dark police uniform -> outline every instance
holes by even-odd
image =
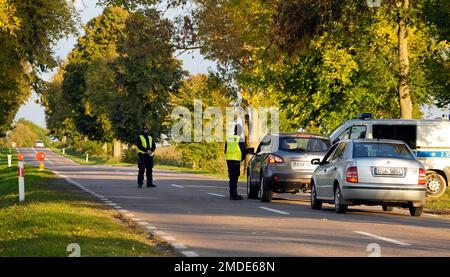
[[[150,151],[154,152],[156,148],[156,145],[151,136],[144,133],[137,138],[136,143],[138,150],[138,166],[139,170],[138,175],[138,187],[142,187],[144,179],[144,174],[146,171],[147,183],[147,187],[153,187],[153,179],[152,175],[153,161],[153,156],[151,156],[146,152]]]

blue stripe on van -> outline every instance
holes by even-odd
[[[419,158],[450,158],[450,151],[416,151],[418,150],[412,152]]]

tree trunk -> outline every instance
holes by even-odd
[[[115,139],[113,141],[113,158],[117,160],[119,160],[121,157],[122,151],[121,142]]]
[[[413,113],[413,107],[410,93],[410,89],[408,83],[409,66],[408,49],[408,31],[406,15],[408,13],[409,5],[409,0],[403,0],[398,3],[401,4],[400,11],[400,15],[398,33],[399,48],[400,70],[400,74],[398,88],[400,109],[401,119],[412,119]]]

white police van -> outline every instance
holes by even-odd
[[[371,114],[364,114],[355,119],[349,120],[339,126],[330,136],[331,141],[334,143],[342,139],[373,138],[402,140],[408,144],[413,151],[419,161],[423,163],[427,170],[427,196],[432,197],[439,197],[444,193],[449,184],[450,178],[450,120],[441,119],[435,120],[414,120],[392,119],[371,119]]]

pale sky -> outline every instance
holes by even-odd
[[[184,69],[189,71],[191,74],[202,73],[207,73],[209,69],[215,69],[215,63],[204,59],[202,55],[197,51],[192,51],[194,52],[185,53],[177,57],[182,60]],[[20,108],[16,116],[16,120],[20,118],[25,118],[45,128],[45,120],[44,109],[39,104],[35,104],[38,97],[34,92],[28,102]],[[81,18],[84,25],[86,23],[91,19],[103,12],[101,7],[96,6],[97,0],[84,0],[85,7],[81,1],[82,0],[77,0],[77,7],[80,11]],[[76,38],[73,36],[65,40],[59,42],[55,49],[55,53],[59,58],[64,59],[74,46],[76,42]],[[425,118],[434,118],[441,117],[444,113],[449,115],[449,110],[445,111],[440,110],[435,107],[429,109],[427,108],[423,109]],[[44,79],[49,80],[56,70],[42,75]]]

